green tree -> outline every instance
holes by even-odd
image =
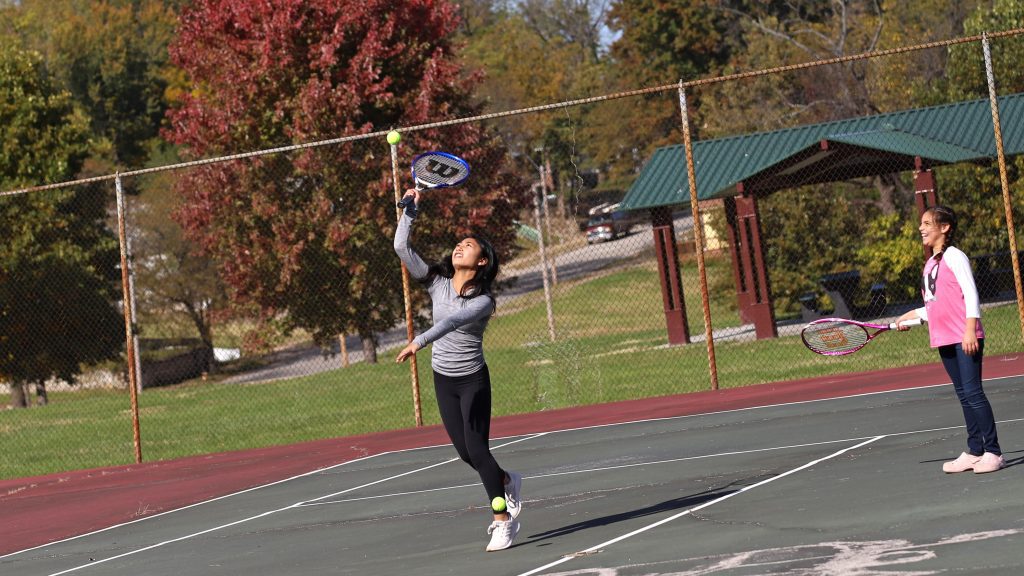
[[[679,81],[719,75],[730,56],[730,45],[725,39],[736,25],[736,17],[716,9],[706,1],[661,2],[654,0],[619,0],[610,9],[608,24],[619,36],[610,46],[606,82],[615,91],[670,84]],[[596,161],[613,180],[627,180],[634,177],[640,166],[638,159],[647,158],[656,147],[682,142],[681,119],[678,96],[675,92],[609,102],[596,106],[592,114],[588,136],[593,143],[590,148]],[[689,104],[692,111],[700,110],[699,95],[691,92]],[[700,138],[702,122],[694,119],[695,137]],[[622,130],[622,125],[628,125],[630,130]]]
[[[175,318],[184,318],[190,323],[206,351],[206,356],[211,362],[206,369],[212,372],[216,366],[212,361],[214,346],[214,322],[229,315],[227,288],[218,275],[215,262],[202,254],[200,248],[186,237],[181,225],[171,217],[181,204],[174,190],[175,172],[160,172],[145,177],[138,187],[141,191],[138,197],[132,198],[129,214],[133,230],[132,247],[139,321],[143,337],[147,335],[146,325],[176,325]]]
[[[1009,237],[1005,223],[1005,211],[998,168],[994,162],[987,165],[959,165],[944,168],[937,172],[940,200],[954,208],[958,213],[960,247],[971,255],[1008,251]],[[942,80],[931,86],[935,101],[955,101],[989,97],[989,92],[981,43],[950,46],[948,53],[948,71]],[[1024,3],[1020,0],[996,0],[992,2],[977,2],[962,24],[966,35],[972,35],[1024,27]],[[1018,64],[1024,56],[1024,37],[1013,37],[990,39],[993,74],[997,95],[1024,92],[1024,73]],[[1018,157],[1007,160],[1007,174],[1014,214],[1018,226],[1024,207],[1024,198],[1020,193],[1020,180],[1024,170],[1024,158]],[[1001,119],[1004,135],[1008,126],[1020,120],[1004,115]]]
[[[916,222],[911,182],[907,174],[891,173],[844,183],[781,191],[761,202],[763,228],[778,313],[783,314],[797,311],[796,297],[805,291],[817,291],[816,282],[823,273],[859,268],[869,281],[883,280],[894,285],[890,297],[913,295],[920,253],[906,233]],[[819,67],[718,84],[694,90],[698,107],[692,118],[705,137],[723,137],[875,114],[948,100],[930,97],[930,92],[945,73],[946,57],[941,49]],[[739,0],[705,4],[728,18],[720,37],[729,57],[721,72],[735,73],[809,62],[941,39],[959,34],[974,2],[956,3],[928,0],[912,3],[886,2],[754,2]],[[946,190],[945,176],[940,176],[940,188]],[[807,243],[814,243],[819,249],[807,251]]]
[[[776,313],[782,315],[796,313],[799,309],[798,297],[807,292],[819,292],[818,281],[824,274],[861,268],[856,255],[866,231],[879,213],[871,205],[850,201],[859,193],[852,186],[839,185],[824,193],[817,187],[807,187],[775,193],[759,203],[766,258],[769,269]]]
[[[606,19],[607,2],[592,0],[532,0],[518,3],[477,0],[462,9],[473,20],[459,31],[463,47],[459,54],[468,69],[480,70],[481,80],[473,93],[487,112],[512,110],[598,94],[604,89],[604,63],[600,32]],[[551,168],[561,215],[566,213],[565,199],[578,185],[578,172],[596,168],[590,149],[595,142],[586,133],[585,109],[573,108],[554,112],[519,115],[494,122],[512,156],[518,159],[520,173],[537,175],[537,162]]]
[[[73,381],[84,365],[115,357],[123,340],[119,338],[120,316],[116,310],[117,244],[105,224],[107,217],[102,189],[80,188],[15,195],[0,199],[0,226],[6,233],[0,248],[0,378],[11,386],[13,406],[27,406],[24,385],[35,382],[41,398],[45,399],[45,381],[52,377]],[[55,90],[46,75],[39,55],[0,42],[0,123],[3,127],[0,155],[0,189],[8,190],[34,183],[69,179],[80,167],[88,151],[88,119],[73,107],[69,93]]]
[[[156,139],[168,105],[180,83],[179,76],[170,64],[167,49],[176,24],[175,6],[182,2],[161,0],[22,0],[18,5],[0,11],[0,30],[17,39],[23,48],[41,52],[55,84],[69,91],[74,99],[88,114],[93,144],[89,160],[83,167],[88,174],[101,174],[127,167],[138,167],[144,164]]]

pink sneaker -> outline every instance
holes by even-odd
[[[959,457],[952,461],[946,462],[943,464],[942,468],[945,473],[956,473],[963,472],[974,469],[977,464],[982,460],[983,456],[976,456],[963,452]]]
[[[1006,465],[1002,455],[997,455],[993,453],[985,452],[979,460],[974,465],[973,469],[975,474],[987,473],[996,471],[1001,469]]]

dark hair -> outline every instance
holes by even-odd
[[[957,222],[957,218],[953,209],[943,205],[934,205],[925,210],[925,214],[931,214],[936,224],[940,225],[947,224],[950,226],[949,230],[944,234],[943,251],[935,255],[935,260],[941,260],[943,253],[947,247],[953,246],[956,240]]]
[[[478,235],[472,234],[466,237],[477,242],[481,249],[481,258],[486,259],[486,264],[477,268],[473,277],[461,288],[460,297],[465,298],[471,298],[482,295],[486,295],[492,299],[492,306],[496,306],[491,292],[493,283],[499,271],[499,262],[497,254],[491,243],[485,238]],[[426,281],[430,282],[438,276],[450,279],[454,276],[454,267],[450,252],[445,258],[429,266]]]

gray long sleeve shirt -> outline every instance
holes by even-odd
[[[481,369],[485,363],[482,346],[483,334],[493,310],[493,301],[489,293],[467,299],[462,297],[453,288],[451,279],[436,275],[429,284],[428,291],[432,301],[433,327],[413,339],[422,348],[433,342],[431,354],[432,367],[436,372],[448,376],[462,376],[471,374]],[[421,280],[428,276],[428,265],[408,244],[413,219],[403,212],[397,228],[394,241],[394,249],[414,279]]]

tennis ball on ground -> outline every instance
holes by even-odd
[[[491,503],[492,511],[496,513],[502,513],[506,511],[506,502],[504,498],[499,496],[494,498]]]
[[[396,131],[390,131],[386,137],[388,143],[393,145],[399,143],[401,139],[400,133]]]

